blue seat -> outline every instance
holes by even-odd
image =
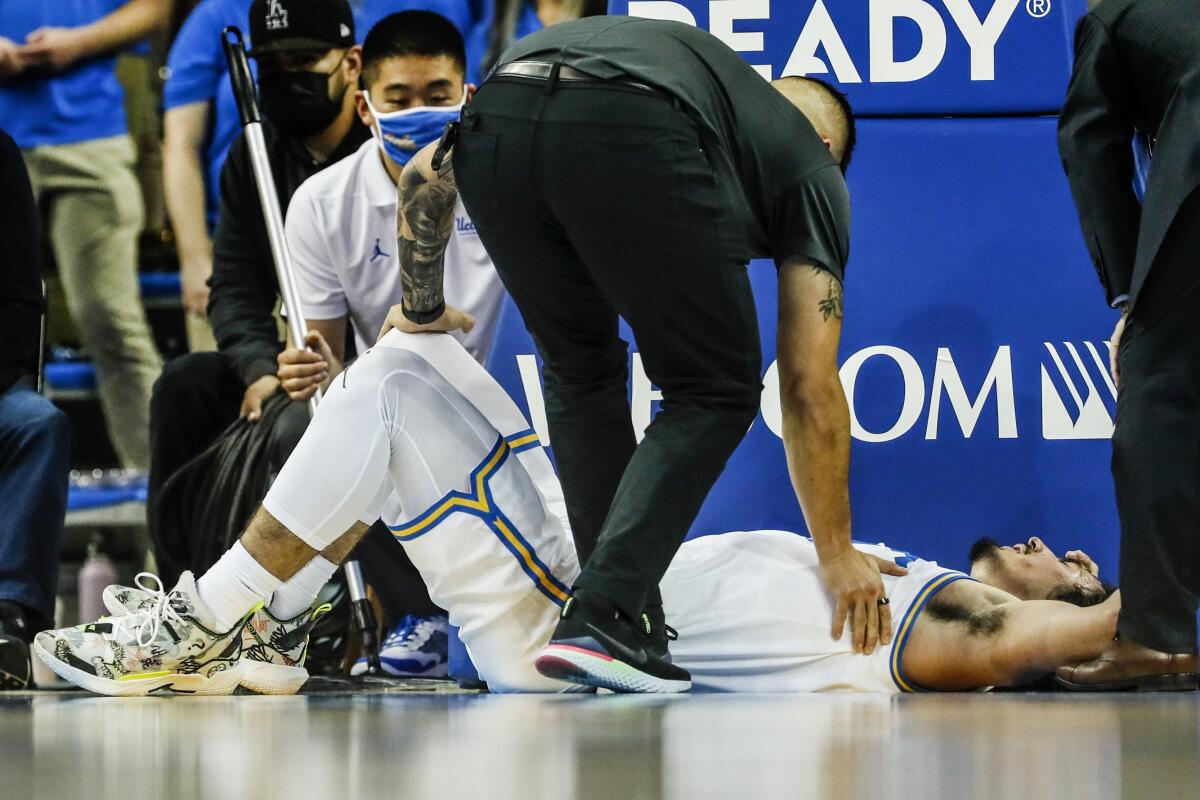
[[[125,485],[117,486],[83,486],[71,485],[69,489],[67,511],[77,511],[108,507],[130,502],[144,503],[147,498],[147,486],[145,476]]]
[[[83,391],[94,390],[97,385],[95,370],[94,366],[89,362],[81,361],[55,362],[45,364],[44,369],[45,384],[49,389],[59,391]]]
[[[173,272],[144,272],[137,275],[142,299],[177,298],[181,296],[181,279],[179,273]]]

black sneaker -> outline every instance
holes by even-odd
[[[625,693],[680,693],[691,689],[690,673],[666,661],[653,652],[644,633],[606,599],[581,591],[567,601],[550,642],[538,655],[535,666],[542,675],[558,680]]]
[[[647,606],[641,617],[640,625],[647,647],[653,655],[669,663],[673,663],[669,650],[669,643],[678,639],[678,633],[671,627],[666,625],[663,605]]]
[[[32,686],[32,663],[28,642],[36,632],[32,627],[22,607],[8,601],[0,601],[0,691],[24,690]]]

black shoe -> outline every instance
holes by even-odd
[[[32,686],[32,663],[28,642],[37,633],[22,606],[6,601],[0,601],[0,691],[24,690]]]
[[[35,612],[16,602],[7,600],[0,600],[0,633],[5,633],[20,639],[28,644],[32,642],[37,633],[52,626],[48,621]]]
[[[640,620],[642,633],[647,647],[653,655],[669,663],[673,663],[669,650],[669,643],[678,639],[677,631],[665,623],[665,614],[661,605],[647,607],[643,613]]]
[[[538,655],[535,666],[542,675],[555,679],[625,693],[677,693],[689,691],[691,687],[690,674],[653,653],[644,633],[606,599],[583,591],[578,593],[565,604],[551,641]]]

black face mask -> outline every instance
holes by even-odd
[[[258,84],[263,114],[283,135],[302,138],[314,135],[330,125],[342,109],[342,97],[332,98],[329,89],[330,77],[329,73],[275,71],[260,73]]]

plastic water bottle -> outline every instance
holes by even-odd
[[[101,551],[101,537],[97,534],[89,545],[87,558],[79,572],[78,581],[79,611],[83,623],[94,622],[102,616],[108,615],[103,603],[102,593],[106,587],[117,582],[117,571],[111,559]]]

